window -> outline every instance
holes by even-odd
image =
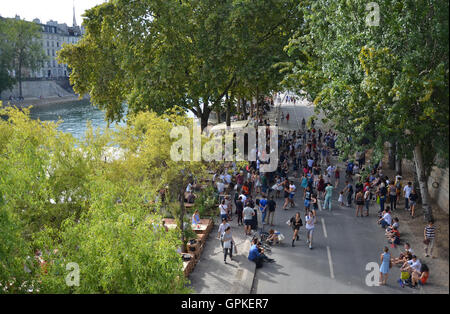
[[[52,50],[52,56],[55,56],[55,52],[56,51]]]

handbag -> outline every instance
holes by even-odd
[[[403,280],[406,280],[410,278],[410,273],[406,271],[407,272],[403,271],[401,273],[401,277],[399,277]]]
[[[430,240],[427,238],[422,242],[426,245],[429,245],[430,244]]]

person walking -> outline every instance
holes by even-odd
[[[286,210],[289,203],[290,190],[289,189],[289,182],[287,178],[286,178],[284,182],[283,181],[284,197],[285,201],[283,205],[283,209]]]
[[[293,181],[290,181],[289,190],[289,202],[291,206],[291,208],[293,208],[295,207],[294,198],[296,190],[296,186],[295,186]]]
[[[410,194],[409,198],[410,214],[411,218],[415,218],[415,209],[418,198],[418,195],[414,187],[413,187]]]
[[[335,179],[335,186],[338,187],[340,179],[340,171],[338,167],[337,166],[334,173]]]
[[[363,207],[365,203],[364,199],[364,195],[362,190],[359,190],[355,197],[356,205],[356,216],[357,218],[359,213],[362,218],[363,216]]]
[[[225,203],[225,199],[222,199],[221,204],[219,205],[221,220],[226,219],[228,219],[228,215],[227,206]]]
[[[389,185],[388,192],[389,196],[390,206],[391,210],[396,210],[397,202],[397,189],[393,181],[391,181]]]
[[[262,225],[266,224],[267,223],[265,221],[268,210],[267,212],[267,199],[264,197],[263,196],[261,200],[259,200],[259,208],[261,212],[261,219]]]
[[[380,271],[380,276],[379,285],[386,285],[386,283],[388,276],[389,271],[392,264],[391,263],[391,258],[388,247],[384,247],[384,251],[381,255],[380,258],[381,262]]]
[[[366,211],[365,216],[369,216],[369,207],[371,198],[371,194],[370,189],[371,188],[367,187],[365,189],[364,195],[364,199],[365,207]]]
[[[313,211],[309,211],[305,219],[306,225],[305,227],[307,231],[307,244],[309,244],[309,248],[312,249],[312,244],[315,221],[315,217],[312,212]]]
[[[347,206],[350,207],[351,207],[353,192],[353,187],[351,183],[348,182],[350,181],[346,181],[346,188],[344,189],[344,193],[347,193]]]
[[[289,124],[289,121],[290,115],[291,114],[287,113],[286,118],[287,124]]]
[[[223,219],[221,224],[219,225],[218,232],[217,236],[221,243],[222,249],[223,247],[223,241],[222,237],[225,232],[225,231],[230,225],[227,221],[226,217],[225,219]]]
[[[304,191],[304,205],[306,214],[308,212],[310,208],[312,195],[311,191],[311,187],[309,186],[308,185]]]
[[[270,199],[267,204],[268,213],[267,214],[267,223],[270,223],[271,226],[274,226],[274,215],[276,207],[276,202],[274,201],[274,197],[275,196],[271,195]]]
[[[334,188],[332,184],[330,183],[329,182],[325,188],[325,194],[324,209],[327,209],[327,207],[330,212],[331,210],[331,204],[332,196]]]
[[[243,210],[244,206],[241,195],[240,197],[239,195],[238,199],[235,204],[236,206],[236,211],[238,226],[242,226],[243,224]]]
[[[382,182],[380,185],[380,186],[377,193],[379,197],[379,203],[380,207],[379,211],[380,213],[384,211],[384,205],[386,201],[387,189],[385,186],[386,185]]]
[[[433,252],[434,245],[435,239],[435,233],[436,229],[434,225],[434,220],[430,219],[427,226],[425,227],[424,232],[424,240],[425,248],[424,246],[425,253],[425,257],[429,257],[431,255],[434,259]]]
[[[244,224],[245,235],[251,235],[251,229],[253,217],[255,214],[255,212],[252,207],[251,207],[247,205],[243,210]]]
[[[231,231],[231,227],[229,226],[228,226],[225,231],[225,232],[222,237],[224,253],[224,263],[227,264],[226,259],[227,255],[231,256],[230,257],[231,262],[232,260],[232,254],[234,242]]]
[[[294,242],[299,240],[299,235],[298,235],[300,227],[304,225],[303,224],[300,213],[298,212],[290,219],[289,223],[293,230],[292,247],[296,247],[295,246]]]
[[[406,186],[403,189],[403,194],[405,201],[405,210],[409,210],[410,209],[409,204],[409,197],[412,190],[412,182],[408,182]]]

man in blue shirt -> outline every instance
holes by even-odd
[[[275,260],[269,258],[264,254],[264,250],[258,246],[258,240],[259,239],[255,238],[252,241],[252,245],[249,251],[248,259],[256,263],[256,268],[258,268],[262,267],[262,265],[263,261],[270,262],[275,262]]]
[[[262,214],[262,224],[265,224],[265,220],[267,212],[267,199],[263,196],[261,200],[259,202],[259,208]]]

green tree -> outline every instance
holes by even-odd
[[[6,40],[6,32],[7,26],[6,28],[7,21],[6,23],[4,19],[0,19],[0,94],[4,91],[12,88],[15,82],[14,78],[10,75],[9,66],[11,63],[11,51],[9,43]]]
[[[369,26],[365,21],[370,14],[364,1],[304,1],[301,5],[305,20],[297,35],[293,37],[287,49],[297,60],[285,68],[290,71],[284,82],[288,86],[304,90],[326,117],[332,120],[336,128],[342,135],[342,148],[348,153],[359,150],[368,143],[376,149],[376,156],[380,158],[386,141],[397,144],[400,156],[414,160],[425,216],[431,216],[428,193],[427,180],[433,165],[448,165],[448,1],[377,1],[380,11],[380,26]],[[343,140],[351,135],[352,141]]]
[[[169,137],[172,128],[177,125],[189,126],[190,120],[181,115],[169,113],[160,116],[152,112],[141,113],[130,119],[128,125],[117,132],[89,128],[83,140],[76,140],[71,135],[57,131],[57,123],[46,123],[30,119],[28,111],[9,107],[0,110],[0,114],[7,119],[0,120],[0,232],[4,241],[0,244],[0,284],[3,292],[78,293],[181,293],[188,292],[182,269],[183,263],[177,251],[183,246],[185,232],[183,223],[185,212],[183,198],[189,175],[202,177],[204,167],[201,162],[173,161],[170,155],[172,144],[178,139]],[[167,189],[166,197],[168,205],[165,209],[173,212],[178,220],[180,228],[165,233],[160,220],[167,214],[156,199],[159,190],[163,187]],[[67,266],[70,262],[79,264],[80,274],[80,286],[70,286],[66,284]],[[39,263],[33,256],[36,250],[41,251],[43,262]]]
[[[127,101],[131,114],[141,111],[150,110],[160,113],[176,105],[186,110],[191,110],[201,121],[202,129],[206,127],[211,110],[221,110],[225,97],[235,89],[250,91],[245,94],[248,100],[255,94],[263,94],[276,86],[281,77],[272,67],[275,63],[287,60],[287,55],[282,49],[299,20],[295,0],[267,0],[263,1],[237,0],[217,1],[213,0],[167,1],[123,1],[106,2],[87,11],[85,20],[86,34],[76,46],[66,46],[59,54],[61,61],[72,67],[71,81],[78,94],[90,93],[94,104],[107,111],[107,116],[110,121],[121,119],[123,112],[122,103]],[[235,97],[230,97],[231,102],[235,102]]]
[[[0,23],[3,35],[0,38],[0,51],[7,51],[10,57],[8,58],[9,62],[5,61],[6,69],[11,71],[14,70],[16,78],[19,84],[19,94],[22,98],[22,76],[25,69],[32,71],[34,71],[42,67],[44,62],[47,58],[40,42],[41,32],[39,26],[34,23],[22,20],[10,19],[1,19]],[[1,63],[2,59],[0,56],[0,71],[2,65]]]

